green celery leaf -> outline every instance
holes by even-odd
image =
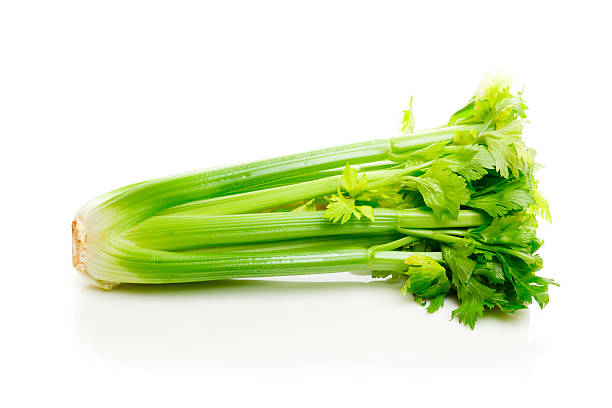
[[[502,265],[496,259],[494,254],[488,251],[482,251],[477,249],[473,251],[477,256],[476,262],[477,261],[473,274],[486,278],[491,284],[496,285],[503,284],[506,280]]]
[[[529,209],[540,215],[541,218],[549,222],[552,222],[552,218],[549,205],[546,199],[542,196],[541,192],[537,189],[537,181],[534,181],[532,190],[531,190],[533,198],[536,204]]]
[[[361,206],[357,206],[356,208],[360,213],[371,221],[375,221],[373,210],[372,206],[362,205]],[[361,217],[357,217],[358,219]]]
[[[401,288],[403,294],[410,292],[417,298],[431,298],[448,293],[451,287],[451,285],[446,275],[446,269],[430,257],[420,254],[415,254],[408,257],[404,262],[409,266],[407,271],[403,272],[409,277]]]
[[[531,253],[541,246],[540,241],[536,237],[537,221],[534,214],[526,212],[520,212],[514,214],[497,218],[493,218],[489,223],[476,228],[469,231],[468,236],[486,244],[518,246],[529,249]]]
[[[428,307],[427,308],[427,312],[429,313],[433,313],[440,309],[444,304],[445,294],[441,294],[432,298]]]
[[[448,141],[441,141],[410,153],[404,156],[406,160],[407,167],[410,167],[439,158],[443,156],[445,152],[445,148],[448,144]]]
[[[453,144],[458,146],[465,145],[470,145],[474,144],[478,136],[478,130],[455,130],[453,138]]]
[[[513,121],[500,128],[493,130],[487,130],[481,133],[476,141],[479,143],[486,145],[494,160],[495,167],[502,177],[508,178],[510,173],[517,179],[521,173],[528,173],[533,169],[534,163],[533,151],[527,149],[521,138],[523,124],[519,121]]]
[[[474,294],[463,290],[460,298],[461,304],[457,309],[452,311],[452,318],[457,317],[460,323],[463,323],[467,325],[472,329],[474,329],[476,320],[483,316],[484,308],[484,301]]]
[[[367,189],[367,179],[365,173],[358,177],[358,171],[347,163],[345,167],[342,172],[341,182],[343,186],[350,196],[354,198]]]
[[[508,306],[509,302],[505,298],[503,294],[477,280],[474,273],[477,263],[468,257],[473,253],[473,243],[468,240],[464,240],[452,246],[442,245],[442,256],[451,269],[452,282],[457,291],[458,298],[461,304],[457,309],[453,311],[452,316],[457,317],[459,321],[467,325],[473,329],[477,319],[482,317],[485,306],[492,308],[496,306],[502,309]]]
[[[551,285],[560,286],[554,280],[533,275],[526,279],[528,281],[532,295],[541,308],[544,308],[549,301],[548,287]]]
[[[413,133],[414,129],[415,121],[412,105],[413,105],[413,98],[411,96],[408,110],[403,111],[403,117],[402,121],[401,130],[404,134],[408,134]]]
[[[345,198],[338,186],[338,194],[333,195],[330,197],[330,201],[324,214],[325,218],[332,221],[334,223],[340,222],[342,224],[348,222],[353,214],[357,219],[361,219],[361,213],[355,208],[355,200],[351,198]]]
[[[517,119],[526,117],[525,112],[527,108],[522,99],[522,92],[515,96],[510,94],[510,88],[512,81],[510,77],[496,73],[492,73],[484,77],[479,86],[473,98],[462,108],[450,117],[449,125],[478,124],[482,124],[485,130],[492,126],[497,129]]]
[[[512,211],[523,210],[537,204],[533,195],[534,189],[529,177],[522,176],[518,179],[498,179],[495,184],[488,187],[484,190],[478,190],[472,194],[472,198],[466,205],[470,207],[483,210],[493,217],[503,216]]]
[[[476,145],[462,147],[459,151],[453,153],[438,160],[444,163],[453,171],[470,181],[477,180],[488,174],[488,170],[493,169],[495,165],[492,155],[489,152],[484,146]]]
[[[355,199],[351,198],[345,198],[338,186],[337,194],[332,195],[329,200],[330,201],[324,214],[324,217],[334,223],[341,222],[339,223],[344,224],[350,220],[352,216],[359,220],[364,216],[374,222],[374,217],[373,208],[367,205],[357,206],[355,204]]]
[[[474,242],[468,239],[464,239],[450,247],[443,245],[443,255],[445,250],[448,256],[443,257],[451,269],[453,273],[458,279],[461,284],[465,285],[470,279],[476,265],[476,262],[468,257],[474,252]]]
[[[504,254],[497,254],[503,268],[507,279],[513,286],[516,298],[520,301],[526,303],[531,303],[534,298],[539,304],[543,308],[548,301],[548,285],[559,285],[552,280],[536,276],[535,272],[541,268],[541,264],[531,264],[520,258]]]
[[[461,205],[467,203],[470,199],[470,194],[468,190],[464,179],[451,171],[443,162],[434,162],[428,170],[421,176],[417,177],[409,176],[404,178],[404,183],[405,187],[418,190],[421,194],[426,205],[433,210],[434,214],[439,218],[443,220],[449,220],[456,219]]]
[[[359,194],[358,199],[361,202],[375,203],[377,207],[395,209],[404,208],[404,199],[397,187],[390,186],[388,187],[383,187],[373,190],[368,190]]]

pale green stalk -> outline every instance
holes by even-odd
[[[457,220],[441,221],[431,211],[423,209],[412,209],[398,210],[376,209],[374,213],[374,221],[365,218],[348,220],[345,224],[333,223],[326,219],[324,211],[294,212],[230,215],[173,215],[152,217],[129,230],[122,237],[140,247],[170,251],[190,249],[211,246],[260,242],[269,242],[294,239],[342,235],[351,236],[381,234],[390,234],[401,228],[453,228],[474,227],[484,224],[488,218],[480,212],[466,210],[460,211]]]

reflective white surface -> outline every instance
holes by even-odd
[[[75,325],[79,341],[90,351],[101,358],[137,367],[185,370],[206,366],[216,371],[242,370],[271,373],[288,370],[311,374],[323,369],[329,373],[350,374],[355,367],[387,375],[399,375],[414,367],[434,373],[451,361],[451,369],[463,374],[509,375],[530,372],[536,359],[545,347],[529,339],[529,311],[510,316],[490,315],[480,323],[478,333],[474,333],[453,322],[448,324],[449,309],[430,316],[409,298],[403,298],[398,287],[381,282],[250,281],[246,280],[158,287],[125,287],[109,294],[85,287],[78,293],[75,310]],[[498,336],[499,330],[503,330],[504,336]]]

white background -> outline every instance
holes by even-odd
[[[0,369],[2,406],[349,406],[437,406],[531,406],[564,402],[604,406],[609,399],[610,181],[610,15],[601,2],[357,2],[243,2],[125,1],[2,1],[0,8],[0,144],[2,232]],[[541,274],[561,282],[561,288],[551,288],[551,304],[542,312],[536,306],[510,317],[487,315],[473,332],[449,319],[453,304],[432,316],[388,284],[362,282],[349,276],[307,278],[297,282],[242,282],[148,288],[125,287],[110,293],[94,289],[71,269],[70,222],[78,207],[93,196],[122,185],[169,174],[272,157],[322,147],[398,135],[400,113],[414,94],[417,129],[439,125],[472,95],[482,75],[493,68],[510,71],[524,88],[531,122],[525,136],[546,168],[540,172],[541,188],[552,204],[554,223],[543,227],[545,267]]]

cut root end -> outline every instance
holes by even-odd
[[[72,260],[74,268],[96,286],[106,290],[110,290],[118,286],[118,283],[103,281],[95,278],[87,271],[87,249],[88,247],[86,227],[84,222],[80,217],[76,217],[72,223]]]

